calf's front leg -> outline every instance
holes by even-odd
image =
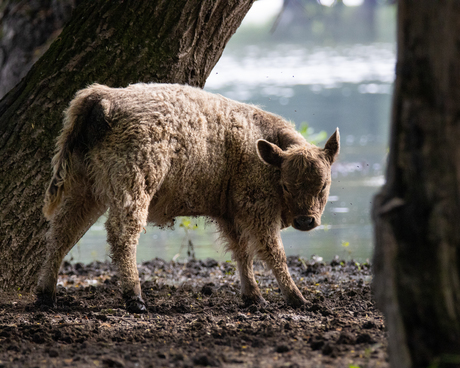
[[[261,293],[254,276],[253,265],[254,252],[249,249],[247,239],[243,238],[233,223],[229,221],[219,220],[219,225],[221,231],[228,241],[228,249],[231,250],[233,258],[237,263],[237,268],[239,273],[241,285],[241,296],[245,305],[252,305],[252,304],[264,306],[267,304]]]
[[[260,259],[265,262],[272,271],[280,287],[283,297],[288,304],[294,307],[299,307],[307,303],[307,302],[293,281],[288,269],[286,256],[279,232],[274,232],[266,236],[255,240],[257,242],[256,246],[257,254]]]
[[[236,257],[238,270],[240,275],[241,289],[242,298],[245,305],[257,305],[264,306],[268,304],[263,297],[257,284],[254,276],[253,267],[253,257],[246,254]]]

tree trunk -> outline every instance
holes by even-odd
[[[43,57],[39,59],[27,75],[0,103],[0,289],[29,288],[35,284],[38,271],[44,259],[47,224],[41,212],[45,187],[51,176],[50,161],[53,153],[55,138],[61,129],[62,113],[76,92],[94,82],[120,87],[136,82],[174,82],[202,87],[229,39],[236,30],[254,0],[239,0],[115,1],[96,0],[86,1],[75,9],[70,21]]]
[[[0,5],[0,99],[24,77],[35,62],[41,57],[61,31],[64,25],[70,17],[71,11],[75,4],[75,0],[4,0]]]
[[[400,0],[398,14],[398,51],[390,149],[386,184],[375,199],[373,212],[375,224],[376,244],[374,260],[376,298],[385,315],[388,328],[391,366],[395,368],[418,367],[460,367],[460,131],[460,3],[456,0]]]

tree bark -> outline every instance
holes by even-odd
[[[460,125],[460,3],[455,0],[399,0],[398,5],[398,49],[395,90],[393,104],[390,151],[387,173],[387,182],[375,199],[373,211],[375,226],[374,284],[377,300],[385,316],[388,329],[391,366],[395,368],[418,367],[460,367]]]
[[[76,0],[4,0],[0,5],[0,99],[24,77],[33,65],[46,51],[51,43],[59,34],[70,16],[72,8],[75,6]]]
[[[41,212],[44,192],[51,175],[50,161],[53,153],[55,138],[61,129],[62,112],[78,90],[94,82],[120,87],[136,82],[171,82],[203,87],[207,77],[220,57],[227,42],[239,25],[254,0],[232,0],[122,1],[93,0],[84,2],[74,10],[70,21],[43,57],[39,59],[24,79],[0,101],[0,289],[20,288],[27,289],[35,285],[38,271],[44,259],[47,224]]]

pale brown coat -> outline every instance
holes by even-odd
[[[243,299],[248,303],[265,303],[255,280],[252,268],[253,257],[258,256],[272,269],[285,299],[292,306],[302,305],[305,300],[290,276],[280,235],[280,229],[291,225],[300,230],[309,230],[319,225],[330,188],[330,167],[339,152],[339,135],[337,130],[322,149],[308,143],[294,128],[292,124],[255,106],[241,103],[188,86],[164,84],[135,84],[125,88],[114,88],[96,84],[78,92],[66,111],[63,130],[57,142],[57,152],[52,162],[54,173],[45,198],[44,214],[52,223],[48,234],[49,256],[39,279],[38,293],[40,302],[54,303],[57,275],[62,259],[99,216],[109,209],[106,227],[114,263],[118,266],[128,311],[144,311],[136,262],[136,248],[140,231],[149,222],[162,226],[172,225],[176,216],[206,216],[216,222],[239,267]]]

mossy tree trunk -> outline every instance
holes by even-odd
[[[68,24],[43,57],[38,60],[24,79],[0,101],[0,289],[20,288],[27,289],[35,284],[38,271],[43,261],[45,251],[44,240],[47,224],[41,212],[45,188],[51,176],[50,162],[54,149],[55,139],[62,126],[62,113],[76,92],[94,82],[116,87],[123,87],[135,82],[159,82],[180,83],[203,87],[207,77],[218,60],[228,40],[236,30],[254,0],[239,0],[115,1],[96,0],[82,2],[74,11]]]
[[[374,219],[376,227],[376,246],[374,259],[376,297],[385,315],[388,328],[391,366],[395,368],[418,367],[460,367],[460,75],[460,2],[453,0],[436,1],[428,0],[399,0],[398,5],[398,51],[390,149],[386,183],[374,202]]]

